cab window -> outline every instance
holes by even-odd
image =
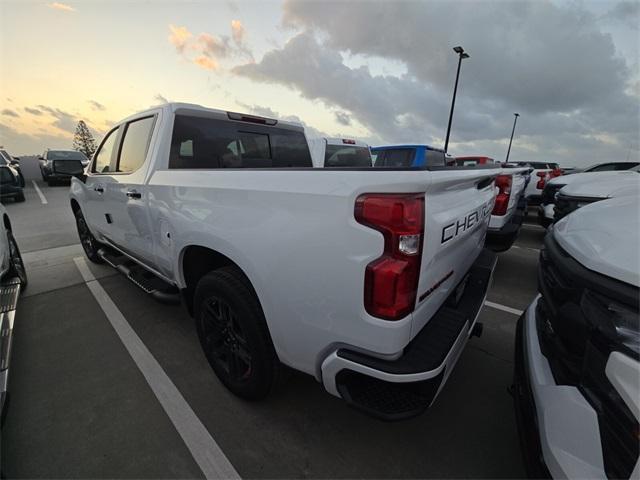
[[[96,173],[109,173],[110,171],[111,159],[117,136],[118,128],[116,128],[108,133],[94,157],[94,161],[92,171]]]

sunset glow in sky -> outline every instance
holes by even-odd
[[[0,4],[0,143],[15,155],[39,153],[47,147],[70,147],[77,120],[84,119],[98,138],[123,117],[167,100],[197,103],[205,106],[303,121],[311,133],[358,137],[373,144],[415,142],[443,145],[457,59],[450,47],[461,44],[472,56],[464,60],[451,137],[451,154],[481,154],[503,159],[515,111],[521,113],[511,159],[546,159],[577,166],[611,159],[640,158],[639,2],[628,1],[368,2],[321,3],[299,2],[66,1],[62,2],[3,0]]]

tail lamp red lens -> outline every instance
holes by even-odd
[[[557,168],[551,171],[549,175],[551,179],[562,175],[563,174],[561,169]]]
[[[364,301],[365,309],[370,315],[388,320],[398,320],[403,318],[414,310],[418,285],[423,244],[424,230],[424,194],[363,194],[357,198],[354,213],[356,221],[382,233],[384,240],[384,250],[381,256],[367,265],[365,273]]]
[[[494,215],[501,216],[506,214],[510,197],[512,185],[512,175],[498,175],[495,181],[495,185],[497,192],[494,207],[492,213]]]
[[[536,185],[536,188],[540,190],[544,189],[546,180],[548,173],[546,172],[537,172],[536,174],[539,178],[539,179]]]

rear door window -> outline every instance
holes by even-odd
[[[253,126],[243,123],[185,115],[176,115],[175,119],[170,153],[169,168],[176,169],[258,168],[312,167],[311,157],[304,132],[260,125]]]

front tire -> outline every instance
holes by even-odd
[[[81,210],[77,209],[74,213],[76,218],[76,223],[79,237],[87,258],[93,263],[100,264],[104,263],[103,259],[99,256],[98,252],[102,245],[97,241],[89,229]]]
[[[18,277],[21,283],[22,289],[26,288],[28,283],[28,279],[19,248],[15,239],[11,231],[6,229],[6,231],[9,247],[10,261],[9,277]]]
[[[207,360],[222,383],[234,394],[244,399],[255,400],[263,399],[270,393],[278,375],[280,365],[272,343],[260,304],[247,278],[236,267],[225,267],[209,273],[200,280],[196,288],[194,299],[194,313],[198,335]]]

